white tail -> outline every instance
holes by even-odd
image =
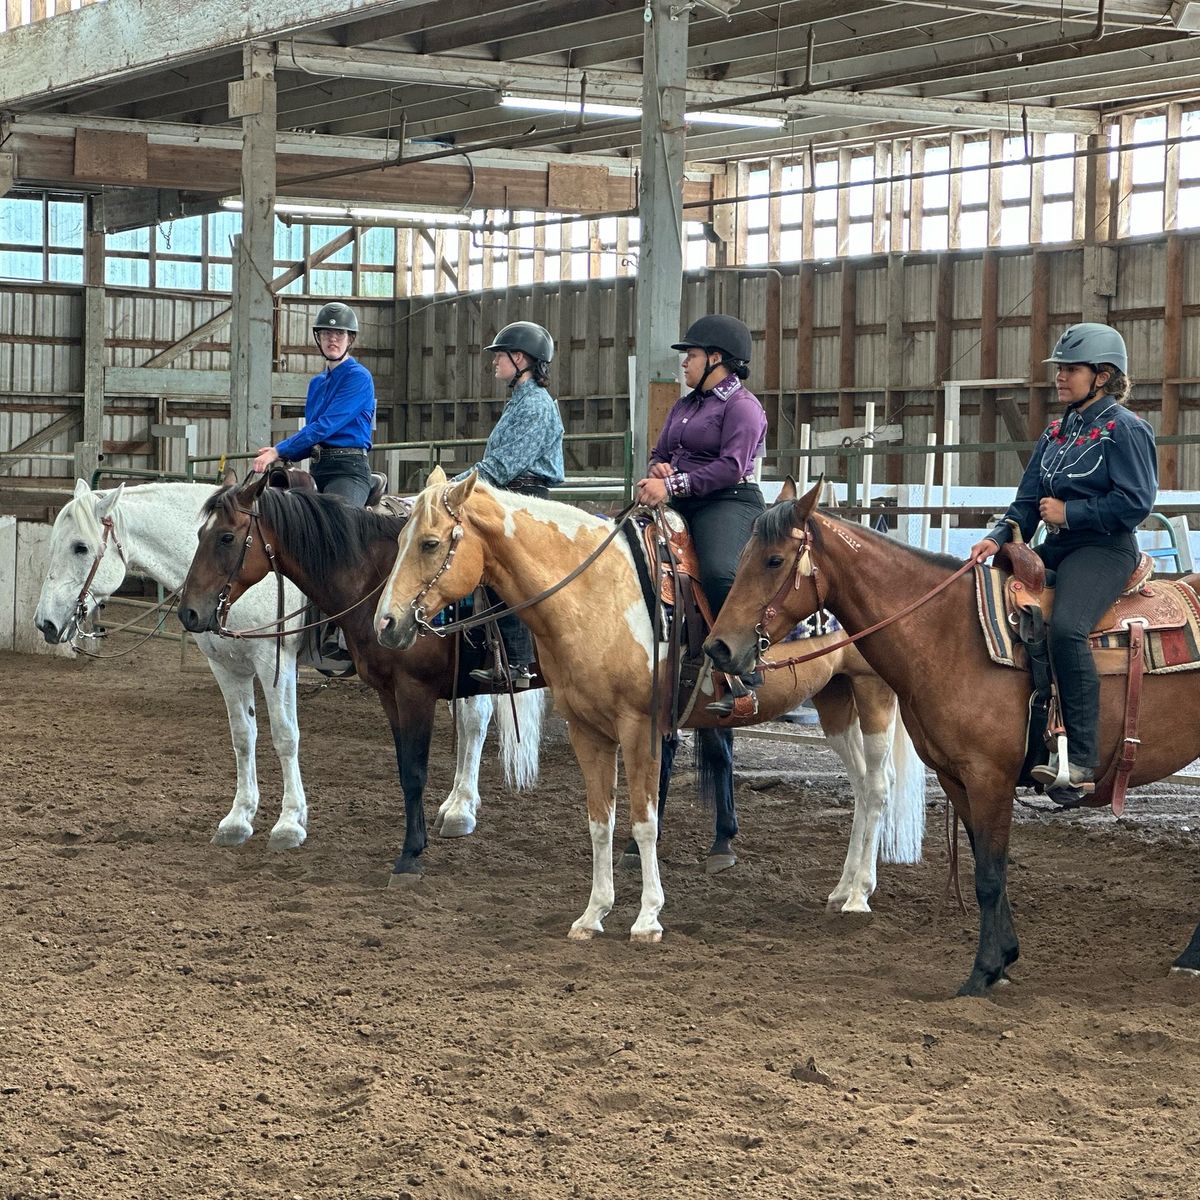
[[[913,864],[921,862],[925,819],[925,769],[905,728],[897,704],[892,724],[891,774],[895,777],[888,780],[890,801],[885,808],[880,845],[880,857],[885,863]]]
[[[544,689],[515,692],[515,700],[520,736],[519,742],[508,694],[494,696],[494,708],[500,744],[500,753],[507,786],[519,792],[536,786],[539,773],[539,752],[545,704],[548,692]]]

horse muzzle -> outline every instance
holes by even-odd
[[[212,609],[206,618],[202,617],[200,613],[194,608],[186,606],[179,609],[177,615],[185,630],[195,634],[209,632],[214,633],[219,632],[216,608]]]
[[[709,638],[703,645],[704,652],[718,670],[731,675],[740,676],[753,670],[755,663],[755,647],[753,642],[749,642],[740,650],[722,638]]]
[[[418,634],[418,627],[411,608],[398,617],[390,611],[380,614],[376,620],[376,636],[381,645],[389,649],[406,650],[412,646]]]

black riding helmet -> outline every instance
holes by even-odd
[[[314,339],[322,353],[322,357],[326,357],[316,335],[322,330],[340,330],[349,333],[346,355],[357,338],[358,324],[354,311],[347,305],[341,302],[329,302],[320,309],[312,327]],[[327,359],[327,361],[340,361],[340,359]]]
[[[672,344],[672,348],[678,350],[701,349],[707,354],[720,353],[722,357],[721,365],[744,380],[748,374],[748,365],[752,355],[752,337],[748,326],[739,319],[724,314],[712,314],[700,318],[689,326],[680,342]],[[703,391],[704,384],[714,365],[708,365],[696,390]]]
[[[543,383],[547,376],[548,367],[554,357],[554,343],[552,337],[544,327],[530,321],[517,321],[503,327],[488,346],[484,347],[485,352],[506,352],[516,368],[512,353],[519,351],[527,355],[534,365],[530,368],[537,383]],[[518,368],[517,377],[521,374]]]

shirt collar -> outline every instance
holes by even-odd
[[[712,387],[707,389],[701,394],[701,398],[711,396],[725,402],[741,387],[742,381],[737,375],[731,373]]]

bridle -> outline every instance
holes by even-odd
[[[812,579],[817,610],[824,608],[827,591],[823,586],[821,573],[813,553],[812,517],[808,516],[800,528],[793,527],[789,534],[797,543],[793,567],[783,582],[764,606],[759,621],[755,627],[759,670],[778,670],[822,657],[873,634],[913,612],[976,566],[975,561],[969,560],[929,591],[899,611],[858,632],[819,650],[779,660],[765,661],[762,656],[772,643],[766,628],[784,608],[783,602],[788,592],[800,589],[801,579]]]
[[[78,595],[72,615],[72,624],[77,631],[87,618],[89,601],[98,607],[98,602],[91,592],[91,587],[111,540],[115,546],[124,566],[128,571],[128,561],[123,547],[115,530],[115,523],[112,516],[106,516],[101,519],[102,532],[100,544]]]
[[[461,511],[455,511],[449,500],[449,492],[453,485],[448,483],[443,489],[440,495],[440,501],[454,523],[450,535],[448,551],[442,564],[410,602],[409,606],[414,615],[414,620],[421,633],[432,633],[440,637],[446,636],[444,631],[431,625],[427,619],[425,607],[422,602],[439,580],[451,567],[465,533],[462,521]]]

